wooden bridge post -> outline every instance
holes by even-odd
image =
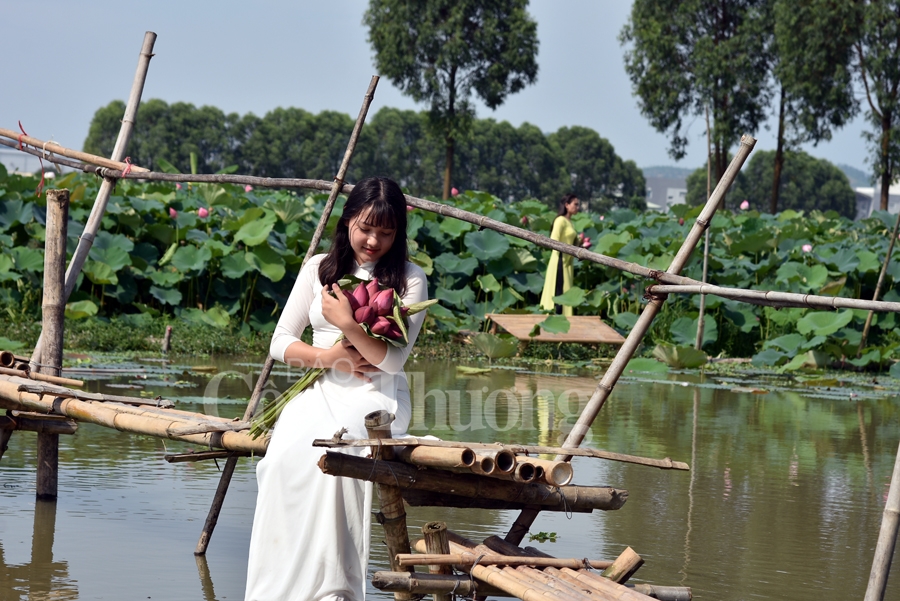
[[[63,350],[63,328],[65,304],[65,277],[69,190],[48,190],[46,195],[47,203],[42,311],[44,342],[40,363],[40,373],[58,377],[61,373]],[[58,457],[59,433],[40,432],[36,435],[38,440],[36,496],[38,500],[55,500],[57,496],[58,478]]]

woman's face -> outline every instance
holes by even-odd
[[[396,230],[391,228],[377,227],[367,223],[369,209],[362,211],[349,225],[349,239],[357,264],[363,264],[369,262],[376,262],[390,250],[395,238]]]
[[[580,209],[580,199],[574,198],[566,204],[567,215],[572,216],[578,213]]]

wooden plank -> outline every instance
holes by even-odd
[[[542,330],[537,336],[531,337],[530,333],[536,325],[546,319],[548,315],[510,314],[488,314],[487,317],[521,341],[565,342],[620,345],[624,343],[624,338],[612,328],[604,323],[599,316],[569,316],[570,330],[566,333],[548,333]]]

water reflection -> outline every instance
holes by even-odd
[[[689,473],[583,458],[573,460],[577,484],[614,486],[629,489],[629,501],[620,511],[571,516],[541,513],[532,532],[557,532],[556,542],[525,542],[557,556],[612,559],[630,545],[647,560],[635,581],[693,587],[695,599],[789,599],[801,601],[863,597],[896,449],[898,408],[890,394],[861,389],[854,402],[846,389],[789,388],[783,379],[711,378],[695,373],[647,377],[632,373],[622,378],[590,431],[590,446],[631,454],[690,462]],[[242,598],[255,492],[254,461],[240,460],[206,559],[192,554],[220,475],[214,463],[166,464],[163,454],[186,451],[190,446],[83,425],[75,436],[61,438],[60,500],[51,507],[34,503],[34,436],[16,432],[0,465],[0,599],[111,599],[222,600]],[[451,363],[418,361],[410,367],[414,406],[412,434],[434,434],[446,439],[552,445],[561,443],[596,386],[598,373],[578,377],[499,370],[476,376],[459,375]],[[144,387],[128,394],[162,395],[182,401],[180,408],[234,417],[241,414],[253,379],[242,376],[258,366],[221,363],[217,375],[189,371],[190,366],[152,366],[147,379],[91,380],[90,387],[101,392],[110,383]],[[419,537],[422,524],[438,519],[472,540],[505,534],[518,512],[435,508],[409,508],[411,537]],[[371,571],[387,569],[388,563],[380,531],[373,529]],[[885,599],[900,599],[900,578],[889,583]],[[274,378],[273,389],[286,387],[292,375],[285,373]],[[371,589],[372,598],[391,598]]]
[[[79,599],[77,584],[70,578],[67,562],[62,560],[54,561],[53,548],[56,525],[57,502],[53,501],[35,501],[30,562],[12,565],[6,561],[2,542],[0,539],[0,591],[4,600],[40,601],[45,599],[64,600]]]

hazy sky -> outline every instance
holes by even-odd
[[[81,149],[94,111],[115,99],[127,100],[145,30],[159,34],[143,97],[216,106],[227,112],[263,114],[277,107],[297,106],[315,113],[329,108],[357,116],[374,66],[362,18],[367,3],[362,0],[293,0],[145,2],[96,0],[86,3],[61,0],[0,0],[0,12],[6,25],[0,46],[4,90],[0,98],[0,127],[15,129],[20,119],[29,135]],[[639,110],[623,67],[623,50],[617,38],[628,16],[631,2],[624,0],[532,0],[529,9],[539,26],[538,82],[511,97],[496,112],[478,104],[477,116],[505,120],[516,126],[527,121],[548,132],[572,125],[588,126],[610,141],[618,154],[642,167],[668,165],[695,168],[705,163],[705,138],[702,118],[690,123],[688,157],[677,163],[667,155],[668,138],[652,129]],[[813,155],[866,170],[868,153],[861,134],[866,124],[859,118],[828,143],[807,149]],[[384,106],[422,109],[382,78],[369,114]],[[774,130],[751,132],[759,139],[756,149],[774,149]]]

